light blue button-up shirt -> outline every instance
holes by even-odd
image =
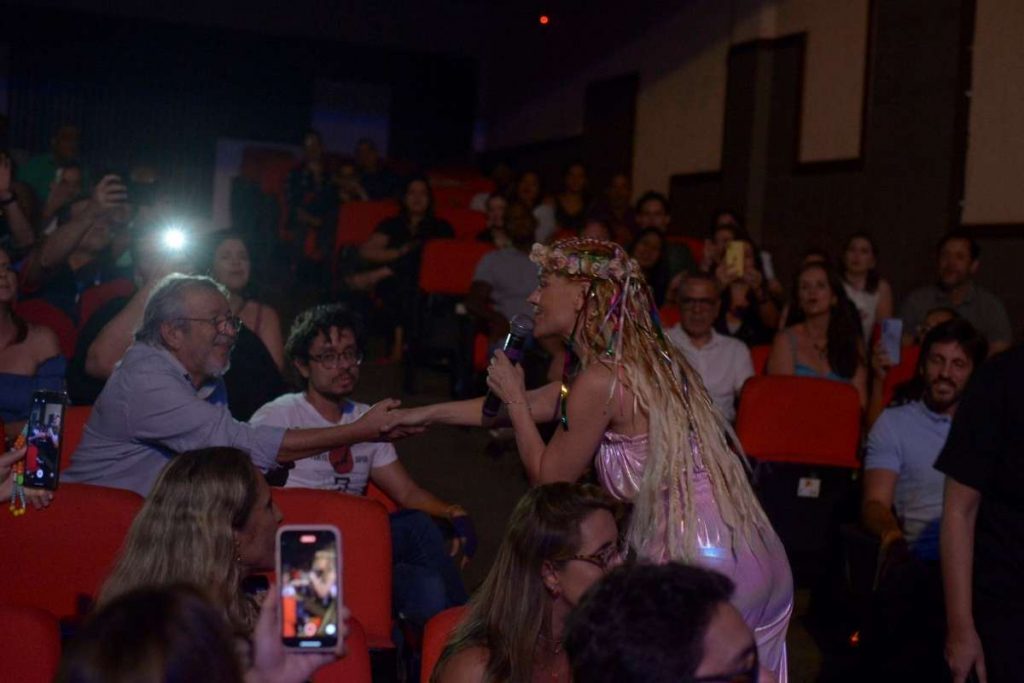
[[[256,466],[264,471],[275,465],[285,430],[277,427],[255,426],[233,419],[224,401],[226,391],[220,378],[196,389],[183,365],[167,349],[136,342],[129,348],[109,379],[94,406],[79,446],[73,455],[70,466],[62,475],[63,481],[101,485],[132,490],[145,497],[162,469],[172,455],[195,449],[219,446],[235,447],[247,452]]]

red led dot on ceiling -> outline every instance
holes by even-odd
[[[550,18],[546,15],[541,15],[539,18],[539,23],[542,25],[548,25],[550,21]]]

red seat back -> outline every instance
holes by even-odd
[[[694,237],[679,235],[667,235],[667,241],[672,244],[679,244],[684,245],[689,249],[694,260],[698,265],[702,262],[705,244],[704,240]]]
[[[115,562],[132,521],[142,505],[143,499],[132,491],[81,484],[64,483],[56,492],[52,504],[43,511],[29,510],[21,517],[0,513],[0,535],[6,549],[0,556],[0,603],[32,606],[44,609],[59,618],[78,617],[80,597],[93,599]]]
[[[659,309],[659,316],[663,330],[670,328],[679,323],[681,319],[681,315],[678,307],[674,305],[670,305],[666,304]]]
[[[373,500],[332,491],[296,488],[273,488],[272,496],[283,514],[285,524],[326,524],[338,527],[342,535],[343,596],[346,605],[365,630],[370,648],[393,648],[391,637],[392,614],[391,604],[392,551],[388,515],[383,505]]]
[[[456,186],[440,186],[432,188],[434,200],[435,208],[439,215],[442,210],[455,209],[464,209],[468,210],[473,198],[480,191],[473,188],[461,185]]]
[[[766,373],[767,364],[773,345],[767,344],[765,345],[757,345],[750,348],[753,367],[755,375],[762,375]]]
[[[313,677],[313,683],[372,683],[371,664],[366,634],[363,628],[356,618],[350,618],[347,623],[349,632],[345,641],[346,647],[346,656],[318,670]]]
[[[741,394],[735,430],[743,447],[750,456],[762,461],[785,462],[855,468],[859,467],[858,452],[860,441],[861,412],[858,392],[849,384],[823,379],[774,375],[752,377],[745,384]]]
[[[42,299],[29,299],[17,302],[16,309],[18,315],[28,322],[50,328],[57,334],[62,354],[67,358],[71,358],[74,354],[77,338],[77,331],[72,319],[60,309]]]
[[[429,683],[433,671],[451,634],[464,617],[467,611],[467,606],[457,606],[442,611],[429,620],[425,627],[423,640],[420,683]]]
[[[340,210],[336,235],[335,248],[336,253],[344,246],[358,246],[363,244],[376,229],[379,223],[386,219],[398,215],[399,207],[397,203],[391,200],[375,200],[377,201],[351,202],[343,204]]]
[[[84,290],[79,301],[79,317],[78,330],[82,329],[95,312],[112,299],[132,296],[135,291],[135,284],[129,278],[119,278]]]
[[[58,622],[53,615],[42,609],[22,606],[0,605],[0,641],[7,652],[3,664],[3,679],[20,683],[50,683],[55,677],[59,664],[61,648]]]
[[[896,387],[910,380],[916,375],[921,346],[915,345],[902,346],[900,357],[900,363],[890,368],[883,383],[883,407],[891,402]]]
[[[92,406],[68,406],[65,413],[63,425],[63,440],[61,448],[60,471],[64,470],[70,465],[70,461],[82,438],[85,426],[91,414]]]
[[[298,165],[298,159],[294,153],[284,149],[250,146],[243,150],[240,175],[256,184],[262,192],[274,198],[278,208],[277,227],[279,234],[283,234],[287,221],[287,179],[290,171]]]
[[[386,493],[371,481],[367,485],[366,497],[382,504],[389,514],[399,511],[402,508]]]
[[[445,239],[428,240],[423,249],[419,286],[424,292],[437,294],[464,295],[468,293],[477,264],[484,255],[494,249],[493,245],[474,241]]]
[[[486,214],[466,208],[439,208],[435,211],[437,217],[451,223],[457,239],[470,240],[475,239],[486,227]]]

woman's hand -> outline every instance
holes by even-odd
[[[381,428],[382,432],[390,437],[392,432],[416,430],[414,433],[418,433],[424,430],[430,423],[427,407],[418,407],[420,408],[402,409],[397,409],[389,411],[387,419]]]
[[[487,373],[487,384],[490,390],[501,399],[502,403],[509,404],[527,403],[524,372],[521,366],[513,364],[502,350],[497,350],[492,358]]]
[[[348,634],[347,619],[350,613],[346,607],[340,607],[338,615],[338,643],[333,650],[326,652],[292,652],[285,649],[278,630],[280,603],[278,591],[272,587],[266,594],[253,635],[253,658],[252,667],[246,675],[246,683],[301,683],[310,679],[317,670],[345,655],[345,639]]]
[[[361,417],[352,424],[360,427],[360,436],[359,441],[389,441],[420,433],[425,429],[420,425],[408,425],[395,423],[396,411],[402,403],[398,400],[389,398],[380,401],[375,404]]]
[[[987,676],[982,645],[976,630],[972,627],[958,629],[950,629],[947,635],[945,647],[945,658],[952,674],[953,683],[964,683],[972,671],[976,673],[979,683],[987,683]]]

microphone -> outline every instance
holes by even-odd
[[[524,345],[532,333],[534,325],[532,320],[529,316],[522,314],[517,314],[510,320],[510,330],[505,340],[502,350],[513,364],[517,364],[521,360]],[[501,398],[488,389],[482,409],[482,415],[487,418],[495,418],[500,408]]]

